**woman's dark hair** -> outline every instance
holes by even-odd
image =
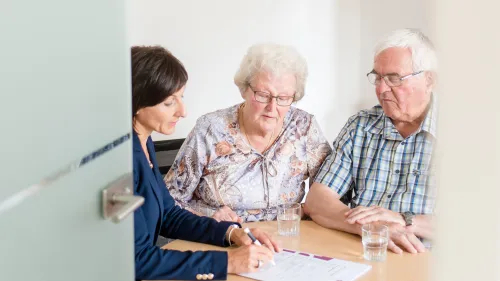
[[[188,75],[182,63],[167,50],[159,46],[135,46],[131,48],[132,90],[132,116],[135,116],[138,110],[145,107],[154,106],[162,102],[168,97],[181,89],[186,83],[188,79]]]

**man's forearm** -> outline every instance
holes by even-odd
[[[334,214],[331,209],[327,212],[324,213],[320,211],[320,209],[318,213],[311,213],[310,215],[313,220],[320,225],[325,227],[355,234],[361,235],[361,225],[357,224],[350,224],[346,223],[344,218],[343,213],[349,210],[349,209],[346,205],[347,209],[338,212]]]
[[[351,209],[339,200],[340,197],[326,186],[315,183],[311,189],[306,199],[304,210],[315,222],[324,227],[340,230],[342,231],[360,235],[361,233],[361,226],[357,224],[350,224],[345,221],[345,213]]]

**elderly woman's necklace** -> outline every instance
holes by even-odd
[[[243,113],[242,110],[244,107],[244,102],[240,107],[239,109],[240,117],[242,124],[243,129],[244,127],[244,134],[248,142],[251,146],[253,146],[251,142],[249,137],[247,135],[246,131],[246,127],[244,123]],[[274,131],[276,130],[273,130],[270,138],[267,144],[267,145],[263,151],[263,152],[267,150],[270,146],[271,142],[272,141],[274,136]]]

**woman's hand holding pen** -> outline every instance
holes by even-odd
[[[274,252],[278,252],[281,251],[276,241],[267,233],[259,229],[253,228],[251,231],[254,237],[261,242],[263,246],[256,245],[249,236],[243,229],[235,229],[232,234],[231,238],[232,242],[240,247],[228,251],[228,273],[236,273],[253,272],[257,270],[259,266],[268,262],[273,261]]]
[[[273,252],[279,252],[281,251],[279,247],[277,242],[266,232],[257,228],[253,228],[249,230],[261,244],[266,247]],[[243,231],[245,230],[240,228],[233,231],[231,239],[233,243],[239,246],[251,245],[252,241],[250,237]]]
[[[261,264],[268,262],[273,259],[273,253],[266,247],[259,246],[254,244],[249,244],[251,245],[246,245],[236,248],[228,250],[228,273],[232,273],[236,274],[240,273],[253,272],[257,271],[257,270]]]

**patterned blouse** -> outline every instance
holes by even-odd
[[[178,205],[209,215],[224,205],[228,206],[245,221],[276,220],[276,208],[278,204],[301,202],[305,193],[305,180],[309,178],[311,183],[327,155],[331,153],[331,147],[322,133],[313,115],[292,106],[286,114],[282,131],[273,144],[262,154],[251,147],[240,130],[238,119],[239,104],[229,108],[210,113],[200,117],[179,151],[171,169],[164,178],[167,187]]]

